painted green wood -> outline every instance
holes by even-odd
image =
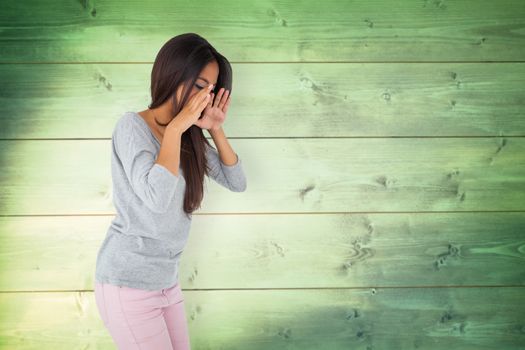
[[[525,285],[523,262],[525,258],[525,214],[508,213],[425,213],[311,214],[195,215],[188,243],[181,260],[179,279],[184,289],[284,288],[349,288],[435,286],[439,287]],[[113,216],[17,216],[0,218],[0,292],[92,290],[97,251]]]
[[[0,44],[2,51],[0,62],[138,62],[150,62],[166,38],[182,32],[198,32],[208,39],[233,61],[271,62],[330,61],[522,61],[525,54],[525,38],[522,34],[525,23],[525,3],[521,0],[455,0],[389,1],[385,0],[365,1],[255,1],[246,3],[235,0],[215,1],[103,1],[99,0],[65,1],[7,1],[0,14]]]
[[[271,349],[424,349],[436,350],[495,349],[518,350],[525,341],[523,288],[401,288],[266,290],[183,291],[192,345],[192,349],[264,350]],[[0,319],[0,348],[8,349],[115,349],[98,316],[92,292],[29,293],[0,293],[0,308],[5,316]]]
[[[419,64],[389,63],[383,64],[235,64],[232,100],[225,126],[229,137],[314,137],[437,136],[478,136],[525,135],[525,64],[496,63],[492,64]],[[109,138],[116,119],[126,110],[141,111],[149,104],[150,64],[74,64],[70,65],[0,64],[0,76],[3,82],[0,86],[0,139],[49,138]]]
[[[209,191],[201,210],[205,213],[362,212],[405,211],[464,211],[525,210],[525,138],[377,138],[275,139],[231,140],[232,146],[242,158],[248,181],[247,190],[242,193],[231,192],[210,181]],[[2,171],[0,175],[0,196],[1,210],[4,215],[51,215],[104,214],[113,213],[110,167],[110,154],[111,142],[107,140],[18,140],[0,142],[2,153]]]
[[[0,12],[0,125],[0,349],[114,349],[98,315],[92,293],[96,254],[113,214],[109,161],[111,128],[123,111],[146,108],[151,64],[162,43],[178,33],[194,31],[204,36],[234,63],[234,97],[225,129],[234,149],[242,156],[249,181],[246,193],[231,193],[210,181],[202,209],[195,216],[188,245],[182,257],[180,279],[184,291],[193,349],[506,349],[525,349],[525,264],[525,95],[523,89],[525,78],[525,2],[518,0],[325,1],[271,2],[105,1],[5,1]]]

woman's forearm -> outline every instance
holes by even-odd
[[[222,127],[222,126],[215,130],[208,130],[215,144],[221,160],[225,165],[229,166],[237,164],[238,159],[236,154],[229,143],[227,138]]]

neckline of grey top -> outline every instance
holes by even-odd
[[[148,130],[148,132],[153,139],[154,139],[156,143],[160,146],[161,144],[150,128],[146,121],[137,113],[135,112],[129,112],[137,118],[141,120],[142,125]]]

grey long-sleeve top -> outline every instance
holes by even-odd
[[[192,216],[187,216],[183,209],[183,202],[186,184],[181,166],[178,177],[155,161],[160,150],[160,144],[143,118],[135,112],[126,112],[118,119],[112,134],[111,170],[113,187],[113,203],[117,213],[109,227],[97,255],[95,278],[97,282],[148,290],[158,290],[170,287],[178,282],[178,270],[180,258],[188,239]],[[228,166],[222,162],[216,149],[206,145],[206,155],[210,177],[223,187],[235,192],[246,191],[246,179],[239,154],[236,164]]]

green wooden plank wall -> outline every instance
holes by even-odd
[[[113,124],[124,111],[144,109],[149,100],[149,74],[156,52],[173,35],[194,31],[206,38],[234,64],[234,85],[229,116],[224,127],[233,147],[243,156],[249,186],[244,194],[233,194],[211,182],[201,211],[194,217],[190,240],[181,262],[181,278],[193,349],[525,349],[525,2],[521,0],[285,1],[70,1],[3,0],[0,15],[0,167],[0,349],[114,349],[97,312],[92,287],[96,254],[112,216],[109,142]]]

